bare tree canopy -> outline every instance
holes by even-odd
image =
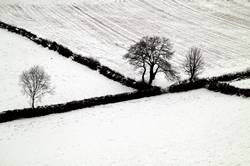
[[[41,99],[45,94],[52,93],[53,89],[51,88],[50,79],[49,75],[40,67],[39,66],[35,66],[24,72],[20,75],[20,84],[22,88],[22,92],[30,98],[32,108],[34,108],[37,100],[41,100]]]
[[[127,54],[124,55],[124,58],[127,59],[130,64],[135,66],[137,69],[141,69],[142,71],[142,80],[145,84],[146,83],[145,79],[145,75],[148,74],[149,76],[148,84],[151,85],[154,80],[157,73],[163,72],[167,78],[171,79],[176,78],[177,78],[177,73],[173,68],[170,62],[171,59],[174,53],[174,51],[172,51],[172,44],[171,44],[169,39],[162,37],[155,36],[151,37],[145,36],[147,37],[144,37],[138,42],[130,47]]]
[[[204,62],[202,54],[201,49],[196,47],[192,47],[189,51],[185,58],[183,65],[184,70],[187,75],[189,76],[189,80],[192,81],[194,81],[198,76],[199,75],[204,71]]]

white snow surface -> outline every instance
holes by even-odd
[[[41,66],[51,77],[52,87],[54,87],[54,94],[45,96],[39,105],[55,104],[88,98],[111,94],[115,94],[120,93],[133,91],[132,89],[122,85],[99,74],[99,73],[62,56],[53,51],[51,51],[36,44],[27,39],[4,30],[0,30],[0,74],[1,78],[0,85],[0,112],[9,109],[14,109],[26,107],[29,107],[28,98],[21,93],[21,86],[19,86],[19,77],[24,70],[28,70],[31,66],[37,65]]]
[[[202,48],[206,64],[206,69],[202,76],[210,76],[219,75],[225,73],[243,70],[250,66],[250,2],[247,0],[232,0],[228,1],[224,0],[162,0],[0,0],[0,20],[23,27],[43,37],[57,41],[71,48],[76,52],[86,56],[90,56],[100,60],[104,64],[129,76],[139,79],[139,75],[135,74],[133,67],[127,64],[122,57],[126,52],[130,45],[139,40],[142,36],[149,35],[157,35],[169,37],[174,45],[175,54],[174,61],[177,66],[182,62],[183,58],[187,51],[192,46],[197,46]],[[159,85],[166,85],[164,79],[159,78],[155,81]]]
[[[246,89],[250,89],[250,79],[242,79],[244,80],[235,81],[231,82],[230,85],[240,88]]]
[[[248,166],[250,162],[250,110],[250,100],[234,96],[227,96],[202,89],[184,93],[170,94],[154,97],[80,110],[62,114],[51,115],[45,117],[21,120],[0,124],[0,166],[70,166],[132,166],[163,166],[167,165],[171,166],[219,166]]]

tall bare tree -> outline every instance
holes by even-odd
[[[185,58],[183,65],[184,72],[189,76],[189,80],[192,81],[194,81],[198,76],[200,74],[204,71],[204,60],[203,58],[201,49],[196,47],[192,47],[188,52]]]
[[[51,93],[53,92],[53,88],[51,87],[50,80],[50,76],[39,66],[35,66],[24,72],[20,75],[20,84],[22,88],[22,92],[30,98],[31,107],[34,108],[35,108],[35,104],[37,100],[41,100],[42,97],[46,94]]]
[[[124,55],[124,58],[127,59],[130,64],[134,65],[136,69],[141,69],[142,73],[142,81],[151,85],[156,77],[157,73],[163,72],[167,78],[172,79],[177,78],[177,73],[173,68],[170,62],[171,59],[174,53],[172,45],[169,39],[162,37],[155,36],[151,37],[147,36],[145,37],[144,37],[138,42],[130,47],[127,54]],[[148,83],[145,79],[145,75],[149,74],[149,78]]]

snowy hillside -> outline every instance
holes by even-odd
[[[54,52],[37,45],[34,43],[22,37],[0,29],[0,73],[1,77],[0,88],[0,112],[9,109],[14,109],[18,108],[29,107],[28,100],[21,92],[21,88],[18,84],[20,74],[24,71],[35,65],[38,65],[44,68],[47,73],[51,76],[51,81],[54,88],[55,86],[55,91],[54,95],[45,97],[40,105],[49,104],[61,103],[76,100],[81,100],[86,98],[132,91],[132,89],[110,80],[104,77],[95,71],[90,70],[90,69],[63,57]]]
[[[238,165],[247,166],[250,162],[250,137],[249,133],[250,129],[250,114],[249,110],[250,104],[249,99],[245,99],[232,96],[226,96],[219,93],[214,93],[203,89],[184,93],[166,95],[144,99],[81,110],[63,114],[51,115],[46,117],[14,121],[0,125],[0,165],[7,166],[15,166],[13,165],[25,166],[29,165],[36,166],[53,165],[78,166],[108,166],[112,165],[119,166],[163,166],[167,165],[180,166],[234,166]]]
[[[219,1],[193,0],[195,1],[185,0],[100,0],[91,1],[89,0],[74,0],[70,1],[62,0],[38,0],[34,1],[12,0],[4,0],[0,2],[0,20],[23,27],[35,33],[47,38],[55,40],[69,47],[82,55],[94,57],[112,68],[130,76],[136,77],[132,67],[125,63],[122,56],[130,45],[144,35],[161,35],[170,38],[174,44],[174,48],[176,52],[175,62],[181,62],[188,48],[194,45],[201,47],[204,51],[204,55],[207,61],[205,76],[210,75],[218,75],[222,73],[242,70],[249,66],[250,62],[250,3],[246,0]]]

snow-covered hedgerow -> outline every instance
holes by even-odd
[[[169,90],[169,92],[173,93],[177,92],[181,92],[197,89],[204,88],[209,82],[209,80],[207,79],[200,79],[192,82],[188,81],[184,81],[180,83],[176,84],[170,86],[168,90]]]
[[[239,72],[232,73],[226,74],[219,76],[210,78],[209,80],[212,81],[231,81],[236,79],[238,80],[248,78],[250,78],[250,69],[247,69],[247,70]]]
[[[247,97],[250,97],[250,89],[243,89],[237,88],[226,83],[221,83],[214,80],[221,80],[222,78],[226,78],[229,80],[238,78],[247,77],[247,73],[250,71],[240,72],[217,77],[219,78],[214,77],[213,79],[200,79],[192,82],[184,81],[178,84],[175,84],[169,87],[168,91],[164,92],[158,87],[154,87],[150,89],[142,90],[134,92],[118,94],[116,95],[109,95],[98,97],[91,98],[83,100],[77,101],[68,102],[66,103],[47,106],[38,107],[34,109],[30,108],[14,110],[11,110],[0,113],[0,123],[23,118],[27,118],[43,116],[55,113],[61,113],[84,108],[96,106],[106,104],[114,103],[147,97],[159,95],[170,92],[170,93],[181,92],[198,89],[202,88],[206,88],[211,91],[220,92],[224,94],[235,95]]]
[[[216,92],[220,92],[224,94],[234,95],[246,97],[250,97],[250,89],[244,89],[233,86],[227,83],[215,82],[213,82],[208,85],[208,90],[214,91]]]
[[[146,90],[139,91],[127,93],[118,94],[114,95],[109,95],[98,97],[91,98],[78,101],[74,101],[61,104],[52,105],[48,106],[41,106],[34,109],[30,108],[21,109],[5,111],[0,113],[0,123],[24,118],[29,118],[43,116],[56,113],[61,113],[79,109],[96,106],[106,104],[115,103],[134,99],[138,99],[140,98],[153,96],[162,94],[163,93],[160,88],[155,87],[150,89]]]
[[[185,80],[177,84],[174,84],[169,87],[169,92],[173,93],[176,92],[180,92],[209,87],[208,89],[211,90],[215,90],[228,94],[235,94],[239,93],[240,97],[241,96],[249,97],[248,91],[244,89],[237,88],[225,83],[225,84],[220,83],[221,81],[228,82],[226,81],[239,80],[249,78],[250,78],[250,70],[248,69],[245,71],[232,73],[224,74],[225,75],[209,78],[207,78],[199,79],[195,81],[191,82],[187,80]]]

